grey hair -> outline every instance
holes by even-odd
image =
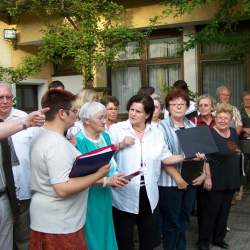
[[[220,93],[224,90],[228,90],[231,95],[231,90],[228,86],[223,85],[219,86],[216,90],[216,96],[218,100]]]
[[[213,97],[207,94],[205,94],[200,96],[197,98],[196,105],[197,110],[199,105],[199,104],[202,99],[210,99],[212,108],[214,110],[216,106],[216,103]]]
[[[89,119],[93,118],[94,115],[102,111],[106,111],[106,109],[104,105],[99,102],[93,101],[89,102],[88,102],[83,105],[80,110],[79,115],[80,120]]]
[[[154,93],[151,95],[151,97],[152,99],[158,101],[160,104],[161,111],[163,109],[164,105],[162,98],[158,95]]]

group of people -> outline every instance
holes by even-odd
[[[9,137],[1,141],[2,153],[2,163],[0,167],[0,207],[4,199],[6,207],[0,208],[1,217],[6,219],[0,221],[0,248],[5,250],[14,249],[47,250],[53,249],[96,250],[134,250],[135,224],[137,226],[139,250],[152,250],[162,242],[164,250],[187,250],[186,235],[190,217],[196,198],[198,213],[198,242],[197,246],[199,250],[208,250],[211,243],[225,249],[229,247],[225,239],[228,217],[234,193],[239,190],[242,183],[240,163],[239,135],[246,139],[250,134],[248,126],[250,111],[250,91],[243,95],[244,106],[240,113],[237,108],[229,104],[231,91],[224,85],[217,90],[218,104],[214,102],[212,97],[204,94],[198,98],[195,107],[189,96],[187,85],[183,80],[176,81],[165,99],[165,118],[161,121],[161,114],[164,106],[160,97],[154,93],[153,88],[143,88],[135,95],[130,98],[127,104],[128,120],[118,122],[119,102],[116,97],[107,97],[100,100],[95,90],[83,89],[77,96],[66,90],[63,85],[59,82],[53,82],[41,101],[42,110],[33,112],[28,115],[12,107],[12,93],[8,84],[0,84],[0,118],[5,122],[0,125],[0,137]],[[191,128],[196,126],[207,126],[211,128],[212,136],[218,148],[218,152],[206,156],[201,152],[197,152],[193,161],[201,161],[202,169],[200,175],[193,179],[191,184],[186,181],[182,175],[182,169],[186,163],[184,154],[175,131]],[[69,174],[77,156],[111,144],[115,144],[116,152],[109,164],[103,166],[95,173],[82,177],[70,178]],[[12,170],[11,182],[7,183],[7,169]],[[8,145],[8,161],[6,162],[4,143]],[[1,126],[8,123],[10,129],[3,131]],[[138,171],[140,174],[125,178],[130,174]],[[42,128],[27,128],[31,126],[42,126]]]

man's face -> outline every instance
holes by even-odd
[[[13,94],[12,96],[11,89],[7,86],[0,86],[0,117],[4,119],[8,117],[11,111],[13,103],[12,98],[13,100]]]

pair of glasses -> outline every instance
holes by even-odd
[[[79,113],[78,112],[78,110],[74,108],[70,108],[72,109],[67,109],[64,111],[71,111],[75,114]]]
[[[168,105],[175,107],[183,107],[187,104],[183,103],[171,103]]]

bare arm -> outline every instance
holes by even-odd
[[[44,109],[37,111],[35,111],[31,113],[24,118],[16,119],[17,120],[12,120],[0,123],[0,139],[8,137],[26,128],[33,126],[41,126],[43,125],[45,120],[45,115],[43,114],[49,110],[48,108],[44,108]]]
[[[188,184],[182,177],[178,170],[177,170],[175,166],[165,166],[164,168],[167,174],[168,174],[175,180],[178,187],[178,189],[186,189],[188,185]]]
[[[55,184],[54,183],[53,187],[58,196],[64,198],[72,195],[81,191],[82,191],[98,181],[100,179],[108,173],[110,167],[108,163],[107,165],[105,165],[101,168],[95,173],[87,176],[82,177],[72,178],[70,179],[66,182]]]

